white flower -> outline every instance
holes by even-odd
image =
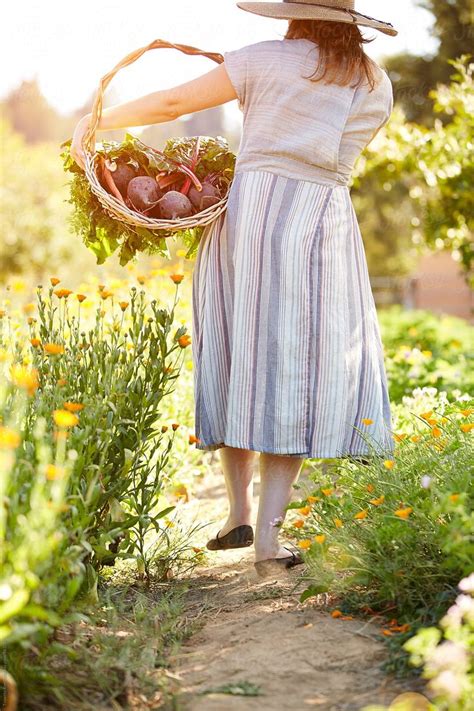
[[[447,640],[438,645],[434,650],[427,661],[426,667],[431,672],[437,673],[447,669],[454,669],[457,671],[464,671],[468,665],[466,650],[460,644]]]
[[[421,487],[425,489],[427,489],[430,487],[432,480],[432,479],[430,476],[426,475],[422,477],[421,482]]]
[[[467,577],[460,581],[459,586],[458,584],[459,589],[463,591],[464,592],[469,592],[474,593],[474,572]]]
[[[442,694],[448,697],[449,701],[456,701],[460,698],[462,691],[462,685],[460,680],[454,672],[450,670],[445,670],[429,683],[431,688],[436,694]]]

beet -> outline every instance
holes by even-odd
[[[194,186],[190,188],[188,195],[191,202],[198,212],[220,201],[220,194],[217,188],[210,183],[204,182],[202,185],[202,191],[198,191]]]
[[[136,176],[128,184],[127,193],[127,197],[131,207],[137,211],[142,212],[150,210],[153,206],[162,196],[162,192],[154,178],[147,176]]]
[[[168,191],[161,199],[159,202],[160,213],[163,219],[176,219],[190,216],[192,213],[192,205],[189,199],[181,193],[176,191]]]
[[[135,177],[137,176],[136,170],[130,165],[126,163],[117,163],[116,170],[112,172],[112,176],[116,186],[124,198],[127,196],[127,190],[129,182]]]

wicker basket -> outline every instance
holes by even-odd
[[[95,150],[95,135],[102,113],[104,92],[112,79],[120,69],[133,63],[150,49],[172,48],[188,55],[198,55],[207,57],[220,65],[225,60],[220,53],[209,53],[188,45],[174,44],[158,39],[145,46],[130,53],[121,60],[118,64],[101,79],[96,93],[92,110],[90,124],[83,140],[83,146],[85,158],[85,174],[90,184],[91,190],[97,197],[106,212],[113,218],[131,226],[143,227],[153,232],[165,231],[171,233],[191,228],[209,225],[217,219],[226,209],[229,186],[225,194],[220,201],[196,214],[188,217],[173,220],[167,219],[152,218],[134,211],[105,189],[99,180],[97,173],[98,163],[101,156]]]

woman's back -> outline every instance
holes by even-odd
[[[260,170],[276,173],[287,177],[331,184],[348,184],[357,157],[389,118],[393,107],[392,85],[386,73],[377,64],[376,85],[372,92],[366,78],[358,88],[312,81],[308,77],[314,73],[318,60],[318,46],[308,39],[284,39],[259,42],[225,54],[225,66],[239,98],[239,105],[244,114],[243,133],[236,166],[237,171]]]

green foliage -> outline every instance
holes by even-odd
[[[414,245],[451,251],[468,273],[472,269],[473,255],[474,206],[471,187],[474,175],[471,157],[474,134],[473,108],[474,102],[473,65],[467,56],[451,63],[457,69],[449,85],[442,85],[430,94],[434,102],[433,111],[444,112],[450,119],[443,124],[439,119],[431,129],[407,121],[402,109],[396,107],[387,126],[366,149],[357,163],[353,176],[354,202],[360,216],[361,226],[367,225],[368,233],[376,236],[375,240],[367,240],[367,256],[372,272],[378,273],[376,259],[385,261],[390,272],[405,271],[415,257]]]
[[[440,621],[439,628],[433,627],[422,629],[403,646],[410,654],[410,661],[417,667],[423,666],[423,677],[429,680],[429,687],[436,703],[436,708],[442,711],[469,711],[472,707],[472,701],[474,697],[474,572],[458,584],[461,591],[454,604]]]
[[[58,440],[54,447],[45,441],[46,422],[40,417],[27,438],[22,430],[22,422],[27,407],[26,394],[4,381],[0,391],[0,500],[3,504],[0,508],[0,644],[4,646],[36,644],[48,637],[53,628],[64,622],[69,609],[79,590],[84,571],[81,561],[85,552],[71,539],[65,526],[66,492],[73,465],[73,452],[66,453],[65,440]],[[35,452],[35,465],[23,471],[20,484],[20,461],[27,448]]]
[[[392,403],[400,403],[404,396],[409,396],[414,388],[433,387],[451,394],[457,390],[461,383],[466,392],[474,392],[474,368],[472,346],[474,330],[466,321],[450,316],[439,316],[424,310],[408,310],[396,305],[386,309],[379,310],[378,315],[385,354],[385,363],[389,386],[389,392]]]
[[[97,263],[101,264],[118,249],[120,264],[124,267],[139,251],[170,258],[167,240],[171,238],[180,239],[187,248],[186,258],[194,258],[204,227],[199,227],[177,231],[169,230],[154,231],[124,223],[109,216],[92,190],[84,173],[70,155],[71,138],[62,144],[63,151],[61,155],[65,170],[73,174],[70,184],[70,202],[73,207],[73,213],[69,223],[72,231],[80,236],[87,247],[96,255]],[[146,174],[154,177],[159,172],[175,172],[178,166],[189,166],[192,161],[192,155],[197,138],[176,138],[168,140],[163,151],[159,151],[145,144],[132,134],[126,133],[124,140],[119,143],[115,141],[103,141],[96,151],[111,161],[121,158],[139,168]],[[227,189],[233,177],[235,157],[223,138],[200,137],[200,159],[195,173],[200,179],[211,173],[219,177],[220,184]]]
[[[42,269],[46,263],[70,260],[75,251],[72,240],[64,239],[64,226],[69,211],[64,202],[65,197],[64,178],[60,163],[55,154],[56,147],[49,144],[27,145],[21,136],[13,132],[5,119],[0,119],[0,139],[2,147],[0,154],[0,172],[2,176],[2,198],[0,202],[0,218],[2,226],[0,245],[0,278],[5,279],[9,274],[25,272],[33,273]]]

